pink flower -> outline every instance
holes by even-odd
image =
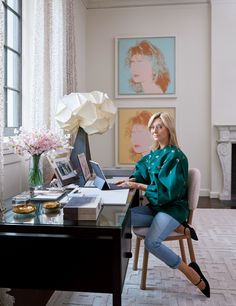
[[[34,129],[30,131],[27,131],[21,128],[14,133],[17,134],[13,137],[10,137],[9,141],[9,145],[14,149],[15,153],[22,155],[28,153],[31,155],[39,155],[45,153],[45,154],[52,150],[56,150],[62,148],[66,149],[70,149],[71,147],[69,144],[67,135],[59,135],[56,133],[44,128],[38,129]]]

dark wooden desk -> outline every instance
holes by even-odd
[[[121,306],[121,296],[129,259],[132,255],[131,248],[130,206],[139,199],[136,191],[131,191],[126,205],[105,205],[96,221],[63,221],[63,210],[54,215],[45,215],[42,210],[42,203],[38,203],[38,209],[34,218],[16,218],[11,211],[7,212],[4,219],[0,223],[0,243],[1,247],[0,262],[8,268],[1,270],[0,287],[5,288],[75,291],[113,293],[113,306]]]

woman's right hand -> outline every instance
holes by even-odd
[[[130,178],[128,179],[120,180],[115,183],[117,185],[123,184],[124,183],[135,182],[135,178]]]
[[[117,185],[119,185],[126,182],[126,180],[120,180],[114,183]]]

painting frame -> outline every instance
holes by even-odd
[[[127,37],[115,37],[115,98],[176,98],[176,36],[131,36]],[[144,71],[144,66],[138,66],[142,69],[137,72],[137,62],[141,63],[140,58],[135,60],[133,56],[140,56],[140,52],[147,52],[145,58],[151,59],[152,79],[152,84],[148,85],[149,75],[138,75],[141,70],[140,74]],[[142,80],[144,77],[146,85],[143,85]],[[144,65],[144,59],[142,64]]]
[[[53,162],[51,163],[54,170],[54,172],[58,180],[62,186],[64,186],[75,182],[79,180],[78,174],[74,171],[71,163],[68,157],[57,157],[51,161]]]
[[[82,152],[77,155],[79,162],[80,166],[84,181],[86,182],[91,178],[91,174],[89,166],[87,161],[86,156],[84,152]]]
[[[176,124],[176,107],[146,107],[148,108],[140,107],[120,107],[117,112],[117,116],[115,128],[115,160],[116,166],[121,167],[133,167],[135,163],[144,155],[148,153],[153,142],[150,132],[148,131],[147,124],[149,119],[152,114],[159,112],[168,112],[174,119]],[[147,139],[147,135],[150,139],[144,143],[139,140]],[[142,145],[134,148],[134,146],[142,143]],[[146,146],[145,151],[144,149],[142,153],[142,147]],[[139,130],[143,126],[146,130]],[[133,126],[135,129],[133,133],[131,131]]]

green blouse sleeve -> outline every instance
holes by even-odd
[[[188,161],[184,154],[176,151],[170,151],[166,157],[163,163],[160,167],[153,167],[152,172],[151,184],[147,186],[146,190],[145,195],[149,201],[152,206],[161,206],[175,201],[185,199],[186,201],[187,195],[188,166]]]
[[[132,174],[130,177],[131,178],[135,178],[136,181],[140,183],[150,184],[150,179],[149,172],[147,166],[147,162],[146,162],[149,157],[149,154],[147,155],[143,157],[136,163],[134,172]]]

